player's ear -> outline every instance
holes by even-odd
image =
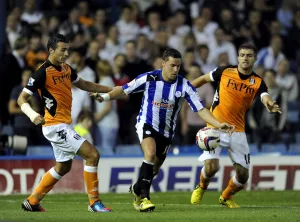
[[[49,48],[49,54],[55,53],[53,52],[55,51],[51,48]]]

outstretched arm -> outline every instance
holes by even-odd
[[[114,100],[120,98],[127,96],[126,95],[122,87],[120,86],[116,86],[118,87],[114,87],[114,89],[108,93],[101,95],[98,93],[89,93],[89,96],[93,97],[93,98],[99,102],[107,101],[110,100]]]
[[[112,88],[114,87],[110,87],[101,85],[88,81],[84,80],[80,78],[79,81],[78,81],[72,84],[74,85],[80,89],[86,91],[91,92],[106,93],[114,89]]]
[[[207,73],[197,78],[190,83],[196,88],[198,88],[205,84],[209,82],[213,82],[212,81],[210,77],[210,73]]]
[[[229,123],[220,123],[212,114],[208,109],[204,108],[198,111],[198,113],[199,117],[206,122],[211,125],[212,125],[222,131],[232,133],[234,131],[235,127],[232,125],[227,124]]]
[[[279,106],[276,102],[277,101],[273,101],[273,100],[269,94],[265,93],[266,94],[262,95],[262,99],[261,100],[264,105],[265,105],[266,109],[270,112],[279,112],[281,115],[282,111],[281,113],[281,108]]]

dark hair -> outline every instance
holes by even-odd
[[[51,47],[54,51],[56,49],[57,45],[57,43],[61,42],[65,43],[69,43],[69,41],[64,35],[60,34],[55,34],[51,36],[48,41],[47,46],[47,50],[49,51]]]
[[[238,49],[238,53],[241,49],[252,49],[256,58],[257,54],[257,49],[254,44],[250,43],[245,43],[241,45],[240,45]]]
[[[16,50],[24,49],[26,47],[26,43],[27,43],[26,39],[22,38],[17,38],[19,39],[16,39],[15,43],[14,41],[13,49]]]
[[[182,57],[181,58],[181,53],[177,50],[173,48],[169,48],[165,50],[162,57],[163,60],[166,61],[168,60],[168,57],[177,58],[181,59]]]
[[[205,44],[202,44],[198,45],[197,49],[198,47],[198,50],[206,49],[209,50],[208,46]]]

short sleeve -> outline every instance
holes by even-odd
[[[268,89],[264,81],[262,79],[261,84],[259,88],[256,96],[259,95],[261,96],[261,98],[266,94],[268,94]]]
[[[31,95],[37,91],[39,89],[43,88],[45,84],[46,80],[46,71],[44,66],[41,66],[36,72],[32,74],[32,75],[29,79],[28,83],[27,84],[24,88],[24,89],[22,90]]]
[[[187,81],[187,87],[185,95],[185,99],[186,99],[189,105],[193,111],[194,112],[198,112],[200,110],[204,108],[204,106],[195,88]]]
[[[78,82],[79,80],[79,76],[78,76],[76,71],[70,66],[68,65],[70,67],[71,71],[71,82],[74,83]]]
[[[122,86],[123,90],[127,95],[130,94],[141,92],[145,90],[145,88],[147,80],[147,73],[146,73],[138,76],[130,82]]]
[[[210,72],[210,77],[213,82],[219,82],[221,79],[222,74],[225,69],[229,67],[227,66],[221,66],[214,69],[214,70]]]

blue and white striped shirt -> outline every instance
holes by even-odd
[[[193,111],[196,112],[204,108],[195,88],[184,78],[180,76],[173,82],[166,82],[162,76],[162,70],[155,70],[140,75],[130,82],[124,85],[123,89],[126,95],[144,91],[144,97],[143,95],[142,103],[137,120],[136,128],[143,126],[146,123],[150,125],[155,130],[164,136],[171,139],[174,135],[176,125],[176,121],[185,98]]]

